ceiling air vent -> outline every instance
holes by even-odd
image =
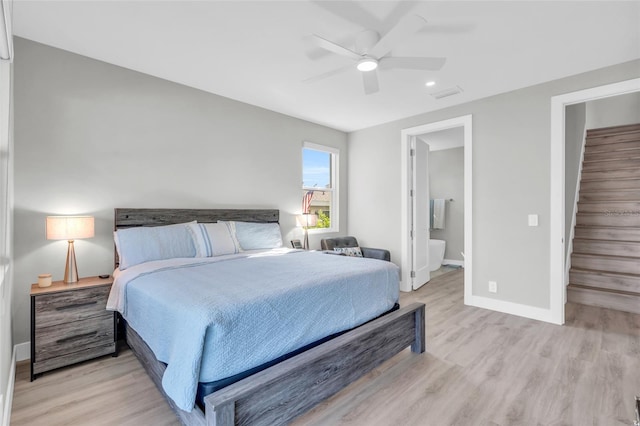
[[[458,86],[453,86],[455,87],[448,88],[437,92],[431,93],[431,96],[436,99],[441,99],[450,96],[462,93],[462,88]]]

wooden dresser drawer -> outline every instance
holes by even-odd
[[[40,295],[35,299],[36,329],[67,323],[111,312],[106,311],[106,304],[110,289],[110,286],[100,286],[96,287],[56,293]]]
[[[105,311],[102,315],[78,321],[58,325],[51,327],[36,329],[35,337],[37,344],[35,351],[35,362],[76,352],[98,346],[102,346],[106,343],[114,342],[114,330],[113,313]]]
[[[113,281],[111,276],[103,278],[97,277],[82,278],[77,282],[69,284],[62,281],[55,281],[48,287],[39,287],[36,283],[31,286],[31,380],[48,371],[105,355],[117,356],[117,337],[115,327],[116,322],[114,312],[106,310],[106,304]]]
[[[109,344],[83,349],[73,353],[38,361],[32,363],[33,374],[39,374],[54,369],[71,365],[80,362],[88,360],[105,355],[114,354],[115,350],[115,343],[111,343]]]

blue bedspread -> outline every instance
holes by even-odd
[[[398,300],[398,269],[393,263],[376,260],[332,255],[319,252],[292,252],[278,255],[256,255],[211,263],[203,262],[162,268],[131,279],[124,289],[124,317],[152,349],[157,359],[168,364],[162,382],[165,392],[182,410],[191,411],[194,404],[198,381],[207,382],[222,379],[259,365],[334,333],[355,327],[391,309]]]

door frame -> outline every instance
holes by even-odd
[[[410,146],[412,137],[420,135],[463,126],[464,132],[464,255],[464,298],[465,304],[469,304],[472,294],[472,210],[472,115],[466,115],[445,120],[404,129],[401,130],[401,257],[401,274],[400,291],[412,291],[412,282],[410,277],[412,248],[409,233],[411,209],[411,202],[409,192],[413,178],[410,165]]]
[[[565,265],[566,260],[564,251],[565,243],[564,239],[565,225],[565,107],[574,104],[636,92],[640,91],[640,78],[619,82],[551,97],[551,112],[550,163],[550,226],[549,275],[550,295],[550,322],[557,324],[565,324],[565,302],[566,298]]]

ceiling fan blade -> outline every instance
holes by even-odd
[[[342,56],[345,56],[355,60],[361,60],[362,56],[353,51],[337,44],[321,37],[317,35],[313,34],[308,38],[319,47]]]
[[[392,50],[397,44],[422,28],[426,24],[426,20],[422,17],[418,15],[410,15],[398,22],[398,24],[382,37],[378,43],[369,51],[369,54],[377,58],[381,58]]]
[[[364,29],[381,29],[382,22],[358,3],[351,1],[337,1],[315,0],[312,3],[326,10],[334,15],[347,21],[362,27]]]
[[[350,69],[354,69],[354,66],[351,64],[346,66],[311,77],[301,81],[304,83],[313,83],[320,80],[339,74],[346,71]]]
[[[315,61],[332,55],[334,53],[319,47],[315,40],[315,38],[311,36],[305,36],[303,38],[305,49],[305,55],[310,59]],[[353,41],[352,38],[354,37],[343,37],[340,39],[336,39],[333,43],[343,46],[348,45]]]
[[[446,58],[440,57],[385,57],[379,60],[379,66],[381,69],[400,68],[404,69],[427,70],[440,70],[444,65],[446,61]]]
[[[363,72],[362,71],[364,90],[366,95],[375,93],[379,91],[377,72],[375,71]]]
[[[418,6],[419,2],[413,1],[400,1],[394,2],[395,6],[384,19],[383,27],[378,29],[385,33],[391,29],[398,22],[404,17],[408,15]]]

